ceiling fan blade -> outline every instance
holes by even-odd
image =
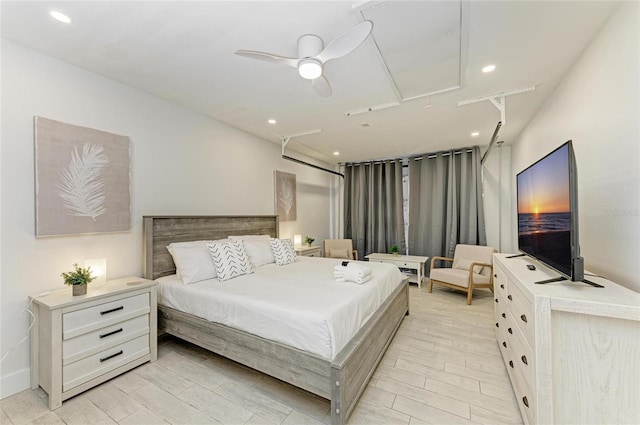
[[[289,58],[272,54],[257,51],[243,50],[238,50],[234,52],[237,55],[268,62],[281,64],[297,68],[299,60],[296,58]]]
[[[316,58],[323,62],[341,57],[347,54],[359,46],[367,37],[370,33],[373,27],[372,22],[367,20],[352,27],[343,33],[326,46],[322,52]]]
[[[312,86],[316,93],[323,97],[330,97],[332,94],[332,90],[330,85],[328,81],[324,76],[321,76],[312,80]]]

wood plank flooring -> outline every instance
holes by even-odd
[[[411,285],[411,309],[349,420],[349,424],[521,424],[522,420],[494,336],[493,299],[489,290],[476,290],[472,306],[466,305],[466,294],[435,286],[432,294]],[[47,409],[47,394],[42,389],[25,391],[0,401],[0,423],[9,425],[40,424],[98,425],[107,424],[139,425],[144,424],[262,424],[305,425],[330,424],[330,406],[328,401],[172,337],[162,337],[159,343],[159,357],[157,362],[146,364],[65,402],[62,407],[52,412]]]

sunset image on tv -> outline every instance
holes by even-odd
[[[544,252],[551,262],[563,264],[570,263],[570,240],[571,226],[569,172],[569,146],[565,145],[522,172],[517,177],[518,209],[518,235],[520,249],[533,254]]]

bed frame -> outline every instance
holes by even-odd
[[[346,346],[331,360],[245,332],[199,318],[158,304],[158,326],[160,330],[192,343],[327,399],[331,401],[332,424],[345,424],[405,316],[409,314],[409,302],[408,281],[404,280]],[[278,216],[144,216],[143,266],[144,278],[154,279],[175,273],[175,266],[165,246],[173,242],[225,238],[229,235],[266,234],[278,238]]]

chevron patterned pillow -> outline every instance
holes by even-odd
[[[291,239],[274,239],[270,239],[271,250],[275,259],[276,265],[284,265],[296,262],[297,258],[293,243]]]
[[[239,276],[253,273],[254,271],[246,253],[242,241],[226,241],[224,242],[212,242],[207,244],[212,257],[216,272],[219,281],[225,281],[233,278]]]

